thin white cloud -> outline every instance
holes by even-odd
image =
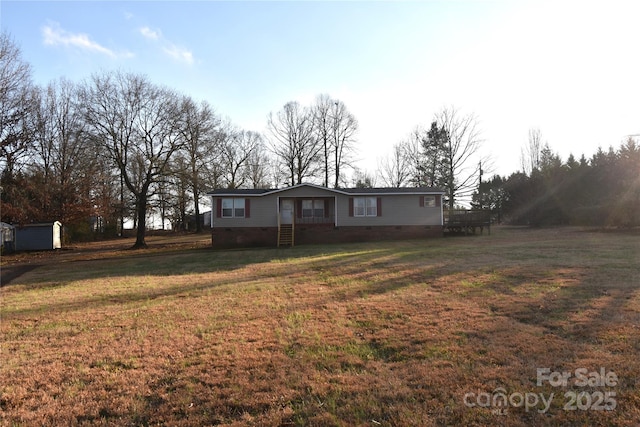
[[[170,43],[163,47],[163,51],[168,55],[179,62],[183,62],[189,65],[193,64],[194,60],[192,52],[188,50],[174,45]]]
[[[58,23],[53,23],[42,27],[43,41],[45,45],[52,46],[74,47],[86,51],[93,52],[105,55],[115,59],[121,57],[127,58],[134,55],[129,52],[123,52],[117,53],[110,49],[92,40],[89,35],[82,33],[72,33],[61,28]]]
[[[187,49],[176,45],[165,38],[160,30],[155,30],[145,26],[140,28],[139,27],[139,32],[144,38],[160,44],[163,52],[171,58],[176,61],[184,63],[191,66],[194,62],[193,53]]]
[[[159,40],[162,36],[160,31],[158,30],[153,30],[148,27],[140,27],[139,31],[145,38],[153,40]]]

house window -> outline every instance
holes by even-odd
[[[302,200],[302,218],[323,218],[325,214],[325,201],[318,199],[311,200]]]
[[[436,196],[434,195],[426,195],[428,196],[424,196],[424,207],[436,207]]]
[[[234,217],[241,218],[245,217],[245,198],[226,198],[222,200],[222,218],[230,218]]]
[[[378,216],[378,212],[377,197],[355,197],[353,200],[354,216],[358,217],[371,216]]]

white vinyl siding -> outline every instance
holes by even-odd
[[[216,207],[213,211],[214,227],[277,227],[278,221],[279,203],[284,198],[296,199],[295,219],[304,222],[316,222],[316,217],[302,217],[302,200],[308,200],[303,207],[309,210],[305,215],[320,213],[321,204],[315,205],[312,201],[324,199],[324,221],[334,222],[337,227],[346,226],[365,226],[442,225],[442,217],[441,194],[378,194],[374,195],[364,194],[343,194],[330,190],[304,186],[263,196],[255,195],[245,197],[241,195],[213,196]],[[237,198],[247,201],[244,217],[222,217],[222,200]],[[364,213],[360,210],[361,216],[355,216],[355,199],[364,199]],[[367,216],[366,198],[370,199],[370,214],[375,213],[374,202],[379,215]],[[435,202],[435,207],[429,205]]]
[[[356,216],[356,200],[359,198],[371,198],[371,196],[344,196],[338,197],[337,204],[337,222],[338,226],[380,226],[441,225],[442,219],[442,214],[436,198],[436,208],[426,208],[420,204],[420,199],[421,195],[403,194],[390,194],[378,196],[381,205],[382,209],[378,205],[377,207],[381,214],[378,216],[365,216],[367,215]],[[354,201],[352,203],[348,202],[350,198]],[[436,197],[441,197],[438,195],[432,195]]]

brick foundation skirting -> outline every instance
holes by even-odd
[[[295,227],[295,245],[340,243],[430,238],[443,236],[443,227],[438,225],[428,226],[383,226],[361,227],[335,227],[331,225],[306,225],[302,224]],[[254,227],[250,228],[213,228],[212,233],[212,247],[219,248],[250,247],[269,246],[273,247],[277,246],[277,238],[278,232],[277,227]]]

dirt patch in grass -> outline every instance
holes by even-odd
[[[463,425],[635,425],[640,419],[640,398],[637,393],[640,370],[640,283],[637,265],[639,250],[637,236],[566,229],[538,230],[496,228],[491,236],[226,252],[195,248],[170,248],[123,257],[116,251],[45,265],[25,273],[0,290],[2,345],[0,420],[5,425],[382,425],[392,426]],[[586,373],[605,371],[616,375],[617,383],[581,385],[575,371],[584,368]],[[538,385],[538,368],[572,373],[566,384],[554,386],[547,380]],[[549,406],[533,402],[533,395],[549,400]],[[571,395],[580,396],[571,411]],[[518,397],[531,399],[526,407]]]

